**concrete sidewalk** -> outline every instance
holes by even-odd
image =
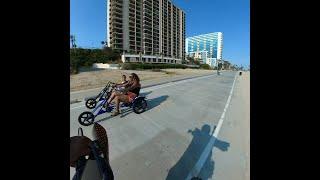
[[[174,77],[157,79],[142,81],[141,80],[142,88],[144,88],[167,83],[172,82],[188,79],[199,77],[212,75],[212,74],[216,74],[216,71],[211,72],[213,73],[211,74],[203,75],[182,75]],[[98,93],[105,87],[99,87],[101,88],[96,88],[92,89],[70,92],[70,104],[71,104],[83,101],[86,97],[90,97],[98,95]]]
[[[210,135],[207,131],[212,132],[214,128],[218,123],[228,98],[236,72],[226,72],[219,76],[213,74],[208,77],[199,78],[176,82],[142,89],[143,93],[147,94],[148,110],[141,114],[136,114],[129,109],[124,109],[121,115],[112,118],[109,114],[104,114],[96,117],[95,121],[105,128],[108,134],[109,150],[109,160],[116,180],[161,180],[165,179],[170,180],[185,179],[205,148]],[[78,132],[78,127],[82,127],[84,135],[91,139],[93,138],[92,130],[93,126],[81,126],[78,121],[78,118],[81,113],[88,110],[83,103],[71,104],[77,108],[70,108],[70,136],[75,136]],[[70,180],[74,174],[74,168],[70,168]]]
[[[213,165],[213,168],[207,168],[211,166],[203,167],[200,177],[203,179],[232,180],[250,180],[250,72],[243,72],[242,76],[238,76],[229,109],[226,113],[224,122],[218,137],[218,141],[216,141],[215,146],[212,151],[212,157],[208,158]],[[212,178],[205,178],[208,174],[212,174]]]

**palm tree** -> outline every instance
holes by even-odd
[[[70,35],[71,45],[72,43],[72,48],[76,48],[76,42],[75,44],[76,39],[75,41],[75,35]]]
[[[104,49],[105,45],[105,41],[101,41],[101,43]]]

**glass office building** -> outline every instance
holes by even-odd
[[[191,57],[193,57],[197,59],[201,59],[200,63],[210,64],[209,65],[213,68],[216,64],[216,60],[221,60],[222,58],[223,40],[223,36],[222,32],[216,32],[212,33],[204,34],[186,38],[186,54]]]

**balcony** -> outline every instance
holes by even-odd
[[[142,38],[145,40],[152,40],[152,39],[151,35],[146,35]]]
[[[115,22],[122,23],[122,18],[112,17],[110,19],[109,17],[109,22]]]
[[[129,17],[132,16],[130,17],[135,17],[135,13],[131,11],[129,11]]]
[[[143,21],[143,23],[147,22],[151,23],[152,21],[152,19],[150,17],[146,16],[144,16]]]
[[[132,33],[130,32],[129,36],[130,38],[134,38],[135,36],[134,37],[134,32]]]
[[[145,41],[147,40],[144,41],[145,45],[147,45],[148,47],[152,47],[152,41]]]
[[[143,34],[146,35],[151,35],[152,33],[150,30],[146,29],[144,29]]]
[[[122,4],[123,2],[123,0],[111,0],[111,3],[118,3]]]
[[[117,12],[115,11],[110,13],[111,17],[116,16],[114,17],[119,17],[120,18],[121,17],[122,19],[122,12]]]
[[[109,12],[112,13],[113,12],[117,12],[122,13],[122,8],[120,7],[115,7],[117,6],[113,7],[112,7]]]
[[[130,4],[129,7],[129,8],[130,11],[134,11],[135,13],[135,5],[134,4]]]
[[[109,40],[116,41],[122,41],[123,37],[122,39],[122,36],[116,36],[113,38]]]
[[[112,43],[115,47],[119,47],[119,48],[123,46],[122,43],[123,42],[114,42]]]
[[[148,0],[144,0],[143,3],[145,5],[147,5],[151,7],[152,5],[150,1]]]
[[[131,40],[130,38],[129,43],[131,46],[135,46],[136,45],[136,41],[135,40]]]
[[[145,23],[144,21],[143,27],[146,27],[150,29],[152,28],[152,24],[151,23],[146,21]]]
[[[146,11],[143,11],[143,15],[146,16],[147,16],[151,17],[152,15],[152,11],[148,10],[144,10]]]
[[[134,27],[135,21],[136,23],[135,19],[129,19],[129,25],[130,23],[133,24]]]
[[[133,22],[129,22],[129,27],[133,27],[134,28],[135,27],[135,23]]]
[[[119,7],[117,8],[122,8],[122,5],[124,4],[120,3],[111,3],[110,6],[111,10],[113,8]]]
[[[112,28],[113,27],[122,28],[122,24],[113,24]]]
[[[111,35],[122,35],[123,34],[122,29],[110,29]]]
[[[151,39],[152,37],[151,33],[143,33],[143,38]]]
[[[111,21],[110,23],[109,21],[109,25],[114,26],[118,25],[116,26],[122,26],[122,22],[115,21]]]
[[[143,23],[143,28],[151,31],[152,27],[151,24],[149,24],[145,23],[144,25]]]
[[[118,30],[118,29],[122,30],[122,25],[113,25],[112,27],[111,25],[111,30]]]
[[[109,20],[111,21],[114,20],[121,20],[122,22],[122,15],[120,16],[110,16]]]
[[[115,28],[110,30],[111,32],[111,34],[118,34],[122,35],[123,34],[122,29],[119,29]]]
[[[150,36],[152,35],[152,32],[150,31],[146,31],[144,32],[143,33],[143,37]]]
[[[143,7],[146,8],[152,9],[150,8],[152,8],[152,4],[149,2],[147,1],[143,3]]]

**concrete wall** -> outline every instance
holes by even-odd
[[[106,37],[108,47],[110,47],[110,27],[109,23],[110,11],[110,0],[107,0],[107,5],[106,3],[107,7],[107,11],[106,11],[107,13],[106,17],[107,21],[107,28],[106,32],[108,33],[106,35],[107,39]]]
[[[182,60],[180,59],[173,58],[167,57],[158,56],[146,55],[142,55],[142,58],[146,58],[146,60],[149,59],[152,61],[150,62],[146,61],[143,63],[161,63],[178,64],[182,64]],[[129,57],[130,62],[143,62],[139,60],[140,59],[138,54],[122,54],[121,57],[122,62],[126,62],[126,57]],[[157,60],[156,61],[156,62],[153,62],[153,59]],[[166,62],[164,62],[164,59],[166,59]],[[173,63],[171,63],[171,60],[173,60]],[[161,58],[161,62],[158,62],[160,60]],[[167,61],[170,60],[170,62]],[[138,61],[137,59],[138,58]],[[177,63],[174,63],[175,62]]]
[[[200,65],[185,65],[188,67],[200,67]]]
[[[123,7],[122,11],[123,19],[123,50],[127,50],[127,51],[131,50],[129,48],[129,0],[123,0]]]
[[[94,63],[92,67],[94,68],[103,69],[119,69],[119,65],[117,64],[108,64],[98,63]]]

